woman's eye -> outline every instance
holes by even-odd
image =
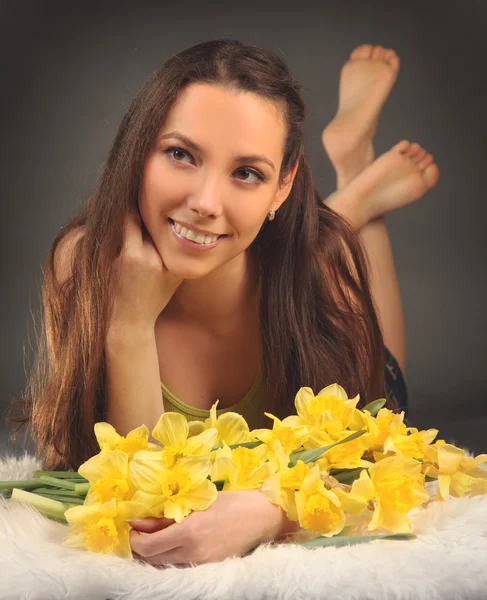
[[[252,169],[250,169],[244,168],[246,169],[241,169],[237,172],[244,173],[246,173],[252,175],[257,178],[257,182],[256,180],[252,181],[248,179],[242,179],[242,181],[250,183],[255,184],[262,182],[266,180],[264,176],[260,173],[259,172]]]
[[[186,156],[192,158],[191,156],[188,152],[181,148],[177,147],[170,147],[165,150],[164,153],[170,155],[172,159],[176,161],[177,162],[184,162],[179,158]]]
[[[242,168],[237,171],[237,173],[242,173],[247,174],[247,178],[241,178],[241,181],[251,184],[258,184],[266,181],[266,177],[259,172],[253,169],[247,168]],[[165,154],[170,155],[171,159],[177,162],[183,162],[184,157],[187,157],[193,160],[193,157],[185,150],[179,147],[168,147],[164,152]],[[255,180],[249,179],[248,175],[253,176],[257,179]]]

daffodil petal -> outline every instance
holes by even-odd
[[[184,444],[184,453],[188,456],[193,456],[208,455],[216,443],[218,435],[217,429],[212,427],[195,436],[189,438]]]
[[[226,457],[220,457],[216,459],[211,471],[211,481],[227,481],[233,483],[236,478],[237,472],[237,467],[230,458]]]
[[[375,489],[371,479],[369,475],[366,470],[361,471],[359,479],[355,480],[352,485],[351,493],[355,497],[359,497],[367,501],[375,497]]]
[[[304,479],[301,485],[300,491],[304,496],[308,496],[315,492],[323,483],[320,476],[319,466],[316,463],[310,470]]]
[[[306,421],[308,417],[308,406],[314,399],[314,395],[313,390],[309,387],[302,387],[297,393],[295,397],[295,405],[297,412],[300,417]]]
[[[147,445],[148,450],[153,451],[160,452],[162,449],[163,448],[159,445],[155,443],[148,442]]]
[[[117,450],[101,452],[92,457],[80,466],[78,470],[79,474],[86,478],[92,484],[102,478],[122,479],[127,477],[128,471],[128,456],[124,451]]]
[[[263,481],[272,473],[272,466],[268,463],[264,463],[264,464],[255,469],[245,481],[245,488],[254,488],[260,486]]]
[[[219,403],[219,402],[218,398],[215,403],[211,406],[210,410],[210,414],[209,418],[205,420],[205,424],[207,428],[212,427],[216,427],[217,419],[217,407]]]
[[[281,424],[288,427],[295,428],[304,426],[304,423],[301,417],[297,415],[292,415],[288,416],[283,419]]]
[[[218,438],[225,441],[229,444],[236,444],[248,441],[249,426],[243,416],[234,412],[227,412],[220,415],[215,425],[218,431]]]
[[[412,533],[412,528],[411,523],[408,517],[404,514],[396,510],[384,510],[379,503],[374,510],[374,515],[368,527],[369,531],[371,531],[380,527],[388,530],[394,533]]]
[[[162,460],[163,452],[140,451],[135,453],[134,457],[129,466],[129,474],[135,486],[143,491],[156,494],[160,493],[161,487],[161,481],[166,477],[167,471]]]
[[[281,491],[281,507],[285,510],[287,517],[290,521],[294,521],[298,522],[299,519],[296,505],[295,490],[285,489]]]
[[[85,505],[75,506],[70,508],[65,511],[65,517],[68,522],[74,525],[75,524],[83,522],[98,515],[110,518],[113,518],[117,512],[117,505],[115,499],[110,500],[112,501],[103,504],[97,503],[89,506]]]
[[[273,433],[272,430],[268,429],[254,429],[256,430],[252,430],[251,435],[258,440],[259,440],[267,444],[270,444],[273,437]]]
[[[212,468],[212,464],[210,458],[199,456],[188,456],[190,457],[185,457],[179,460],[177,464],[174,468],[174,471],[181,470],[188,472],[191,480],[192,486],[197,486],[207,478]]]
[[[280,474],[276,473],[277,474],[272,475],[265,480],[264,481],[260,490],[267,499],[273,504],[280,505],[281,501]]]
[[[170,446],[179,449],[183,447],[188,437],[189,429],[187,419],[181,414],[173,412],[168,412],[161,415],[152,432],[152,436],[159,441],[165,446]]]
[[[117,511],[119,519],[126,520],[136,518],[143,518],[147,517],[152,516],[152,512],[147,505],[139,501],[130,500],[132,501],[122,501],[118,502]]]
[[[320,390],[317,396],[330,396],[335,397],[343,401],[348,400],[348,396],[344,388],[336,383],[334,383]],[[358,403],[358,398],[357,401]]]
[[[205,431],[205,423],[202,421],[193,420],[188,422],[189,432],[189,437],[195,436]]]
[[[190,513],[190,510],[176,501],[167,500],[164,507],[164,517],[171,519],[173,519],[178,523],[182,522],[186,516]]]
[[[205,510],[216,500],[218,492],[215,485],[210,480],[206,480],[197,486],[180,495],[183,500],[186,507],[192,510]]]
[[[140,490],[137,490],[134,495],[131,502],[135,502],[136,504],[143,505],[147,514],[144,516],[153,516],[158,518],[164,515],[164,508],[166,499],[160,494],[151,494],[144,492]],[[128,518],[135,518],[135,516],[131,517]]]
[[[94,432],[98,443],[101,449],[107,448],[111,449],[116,447],[120,443],[121,437],[116,431],[114,427],[110,424],[106,422],[97,422],[94,426]]]
[[[119,543],[114,550],[114,554],[120,558],[129,559],[133,559],[132,549],[130,543],[130,527],[127,523],[126,525],[122,525],[117,528],[119,539]]]
[[[451,444],[444,444],[438,447],[438,457],[439,469],[442,474],[452,474],[459,470],[462,460],[464,457],[464,450],[456,447]]]
[[[342,507],[345,512],[351,514],[357,515],[364,511],[367,507],[367,503],[364,498],[360,497],[356,497],[351,494],[346,492],[340,488],[332,488],[330,491],[336,495],[340,501]]]

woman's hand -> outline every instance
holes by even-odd
[[[124,240],[121,252],[115,262],[115,267],[119,273],[118,291],[115,298],[109,333],[124,328],[128,325],[133,325],[137,328],[153,328],[159,315],[166,306],[183,279],[175,276],[167,270],[160,255],[145,228],[138,213],[132,210],[126,217],[124,231]]]
[[[289,531],[297,529],[297,525],[288,521],[282,508],[269,502],[259,490],[220,491],[216,500],[208,509],[191,513],[183,522],[176,524],[173,520],[164,518],[149,518],[130,521],[134,529],[130,532],[130,540],[133,551],[147,562],[155,565],[166,564],[198,564],[221,561],[231,556],[242,556],[260,543],[274,541]]]

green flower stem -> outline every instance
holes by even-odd
[[[60,479],[53,477],[43,475],[39,477],[39,481],[44,484],[56,487],[70,490],[75,491],[75,483],[71,482],[64,479]]]
[[[10,491],[14,488],[28,490],[33,489],[39,486],[39,480],[13,480],[11,481],[0,481],[0,491]]]
[[[9,502],[23,502],[30,505],[44,515],[50,518],[64,522],[67,522],[64,514],[67,509],[70,508],[71,504],[61,502],[57,500],[47,498],[15,487],[12,491],[12,496]]]
[[[75,494],[78,496],[86,496],[90,488],[90,483],[88,482],[86,483],[81,483],[75,484]]]
[[[32,493],[37,493],[41,495],[52,496],[60,495],[61,496],[66,496],[74,498],[79,498],[75,491],[70,490],[66,489],[60,489],[52,487],[38,487],[34,489],[33,488]]]
[[[60,479],[74,479],[78,480],[80,479],[86,481],[86,479],[74,471],[37,471],[33,473],[33,478],[39,478],[42,476],[54,477]]]
[[[409,540],[417,538],[414,534],[403,533],[401,534],[392,534],[363,536],[339,536],[325,537],[323,536],[300,542],[294,542],[300,545],[311,548],[318,547],[329,546],[342,547],[340,546],[353,545],[371,542],[377,540]]]
[[[75,505],[80,505],[84,504],[84,499],[80,497],[72,496],[64,496],[57,494],[50,494],[46,492],[39,493],[36,489],[31,493],[38,495],[42,497],[51,499],[56,500],[60,502]]]

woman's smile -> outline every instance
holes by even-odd
[[[168,218],[169,225],[176,240],[184,247],[200,251],[212,249],[218,245],[224,238],[229,237],[227,234],[218,235],[212,234],[204,234],[184,226]]]

